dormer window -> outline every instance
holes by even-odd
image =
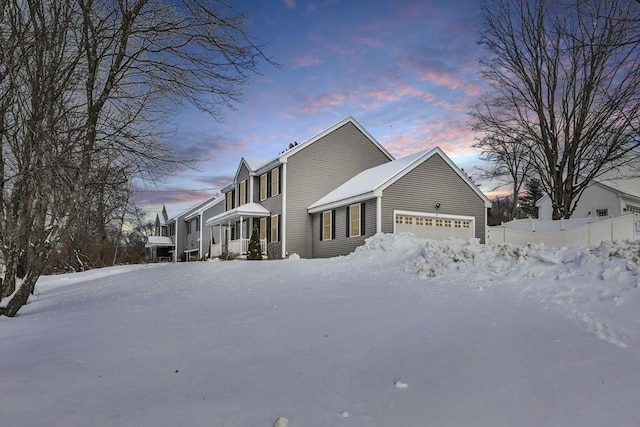
[[[239,205],[242,205],[247,203],[247,197],[246,186],[247,182],[248,181],[244,180],[240,182],[239,189]]]

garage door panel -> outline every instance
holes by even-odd
[[[474,227],[473,220],[468,217],[441,216],[425,214],[403,214],[397,213],[395,216],[395,233],[407,232],[412,233],[419,237],[441,240],[451,238],[455,238],[468,239],[474,237]]]

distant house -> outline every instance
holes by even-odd
[[[583,193],[571,218],[591,218],[616,217],[630,213],[640,214],[640,153],[634,150],[628,154],[629,158],[625,165],[611,171],[595,180]],[[536,203],[540,220],[552,220],[552,205],[550,197],[545,195]]]
[[[258,230],[263,247],[270,258],[282,258],[294,252],[305,258],[336,256],[349,253],[369,236],[379,232],[389,233],[407,231],[431,238],[463,237],[485,240],[488,200],[462,171],[438,148],[396,160],[351,116],[304,142],[292,146],[274,159],[258,163],[241,159],[233,182],[222,190],[225,202],[223,211],[206,219],[206,226],[215,227],[210,252],[212,257],[229,251],[242,256],[247,252],[249,238],[253,229]]]
[[[155,235],[149,237],[146,245],[148,258],[151,262],[168,261],[177,261],[181,260],[188,261],[198,260],[209,256],[209,251],[211,244],[214,240],[216,228],[204,227],[204,219],[223,211],[224,199],[216,196],[212,196],[197,203],[186,210],[171,218],[167,218],[167,214],[165,206],[161,212],[156,218]]]
[[[156,215],[154,226],[154,234],[148,237],[147,242],[145,246],[145,250],[147,258],[150,262],[159,262],[172,260],[174,247],[173,239],[169,237],[168,218],[166,207],[163,206],[162,211]]]

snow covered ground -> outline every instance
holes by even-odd
[[[0,318],[0,426],[23,426],[272,426],[277,417],[288,417],[291,427],[324,426],[640,426],[640,244],[611,244],[592,249],[551,249],[538,246],[480,245],[472,241],[426,241],[407,235],[380,235],[347,257],[324,260],[295,259],[269,262],[221,261],[119,267],[40,279],[32,301],[14,319]]]

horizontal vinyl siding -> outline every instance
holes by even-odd
[[[235,206],[239,206],[240,194],[240,183],[244,180],[246,180],[246,193],[247,191],[246,201],[249,202],[251,201],[250,188],[250,182],[249,184],[250,177],[250,173],[245,164],[243,162],[239,171],[237,180],[235,184],[236,194]]]
[[[286,250],[289,254],[296,253],[305,258],[313,257],[312,236],[313,220],[306,208],[363,170],[388,162],[389,158],[351,123],[349,122],[294,154],[288,159],[286,177],[287,205],[286,222]]]
[[[437,153],[436,154],[427,160],[383,191],[381,215],[382,232],[392,233],[394,229],[393,210],[401,210],[456,215],[472,216],[476,218],[475,225],[475,237],[484,242],[485,238],[486,210],[484,202],[467,184]],[[440,203],[440,209],[435,209],[435,203]]]
[[[372,199],[365,202],[365,230],[361,230],[362,235],[357,237],[347,237],[347,214],[349,206],[340,207],[336,209],[335,239],[326,241],[320,240],[320,225],[322,216],[322,212],[313,215],[313,235],[312,239],[313,245],[313,257],[318,258],[332,257],[349,254],[364,243],[365,239],[375,234],[376,228],[376,200]]]

